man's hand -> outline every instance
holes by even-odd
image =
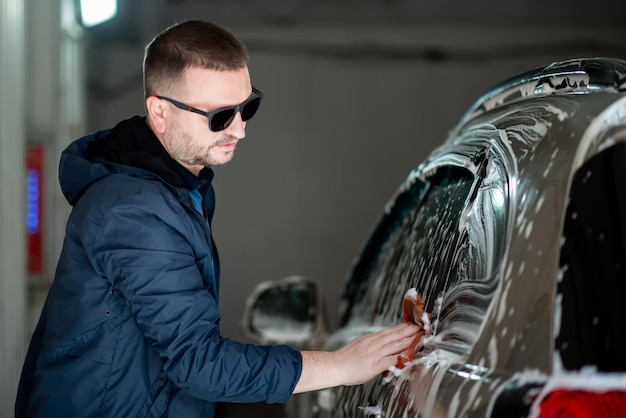
[[[398,354],[408,348],[419,329],[415,324],[404,323],[384,329],[376,333],[365,335],[355,339],[345,346],[335,352],[307,351],[302,352],[303,364],[302,373],[299,381],[293,392],[298,393],[343,385],[350,386],[364,383],[396,364]]]

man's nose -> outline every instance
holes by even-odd
[[[241,113],[237,112],[231,124],[225,129],[225,133],[241,139],[245,138],[245,131],[246,123],[242,119]]]

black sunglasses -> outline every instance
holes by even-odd
[[[255,115],[259,108],[263,94],[252,86],[252,94],[246,101],[236,106],[225,107],[211,112],[206,112],[164,96],[155,96],[158,98],[169,102],[178,108],[184,110],[199,114],[208,118],[209,129],[214,132],[218,132],[227,128],[233,121],[237,113],[241,113],[241,117],[244,122],[249,120]]]

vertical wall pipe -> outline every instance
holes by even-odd
[[[26,346],[26,300],[27,284],[25,262],[25,180],[24,159],[25,137],[25,25],[24,0],[0,0],[0,334],[0,417],[12,417],[16,391]]]

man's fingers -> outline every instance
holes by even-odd
[[[402,323],[397,325],[386,328],[378,332],[379,336],[386,339],[393,338],[399,339],[404,338],[408,336],[413,335],[418,332],[420,328],[416,325],[412,323]]]
[[[367,345],[374,350],[372,354],[377,353],[382,356],[391,356],[396,355],[408,348],[415,337],[420,330],[420,327],[411,323],[404,323],[387,328],[369,336],[370,340]]]
[[[390,355],[380,359],[379,363],[379,367],[380,373],[390,369],[391,367],[395,366],[398,362],[398,356],[396,355]]]
[[[360,384],[369,380],[378,374],[388,369],[397,363],[397,356],[409,348],[416,335],[421,331],[420,327],[411,323],[403,323],[382,330],[376,333],[361,336],[351,342],[334,353],[339,359],[336,363],[343,369],[340,374],[342,378],[341,384],[348,385]]]
[[[417,333],[421,331],[420,327],[411,323],[404,323],[400,325],[388,328],[386,333],[381,332],[380,337],[380,346],[384,347],[388,345],[396,349],[407,345],[405,339],[409,339],[409,342],[415,337]]]
[[[397,340],[393,341],[389,343],[382,347],[382,354],[385,356],[392,355],[396,355],[402,352],[408,348],[414,339],[413,335]]]

